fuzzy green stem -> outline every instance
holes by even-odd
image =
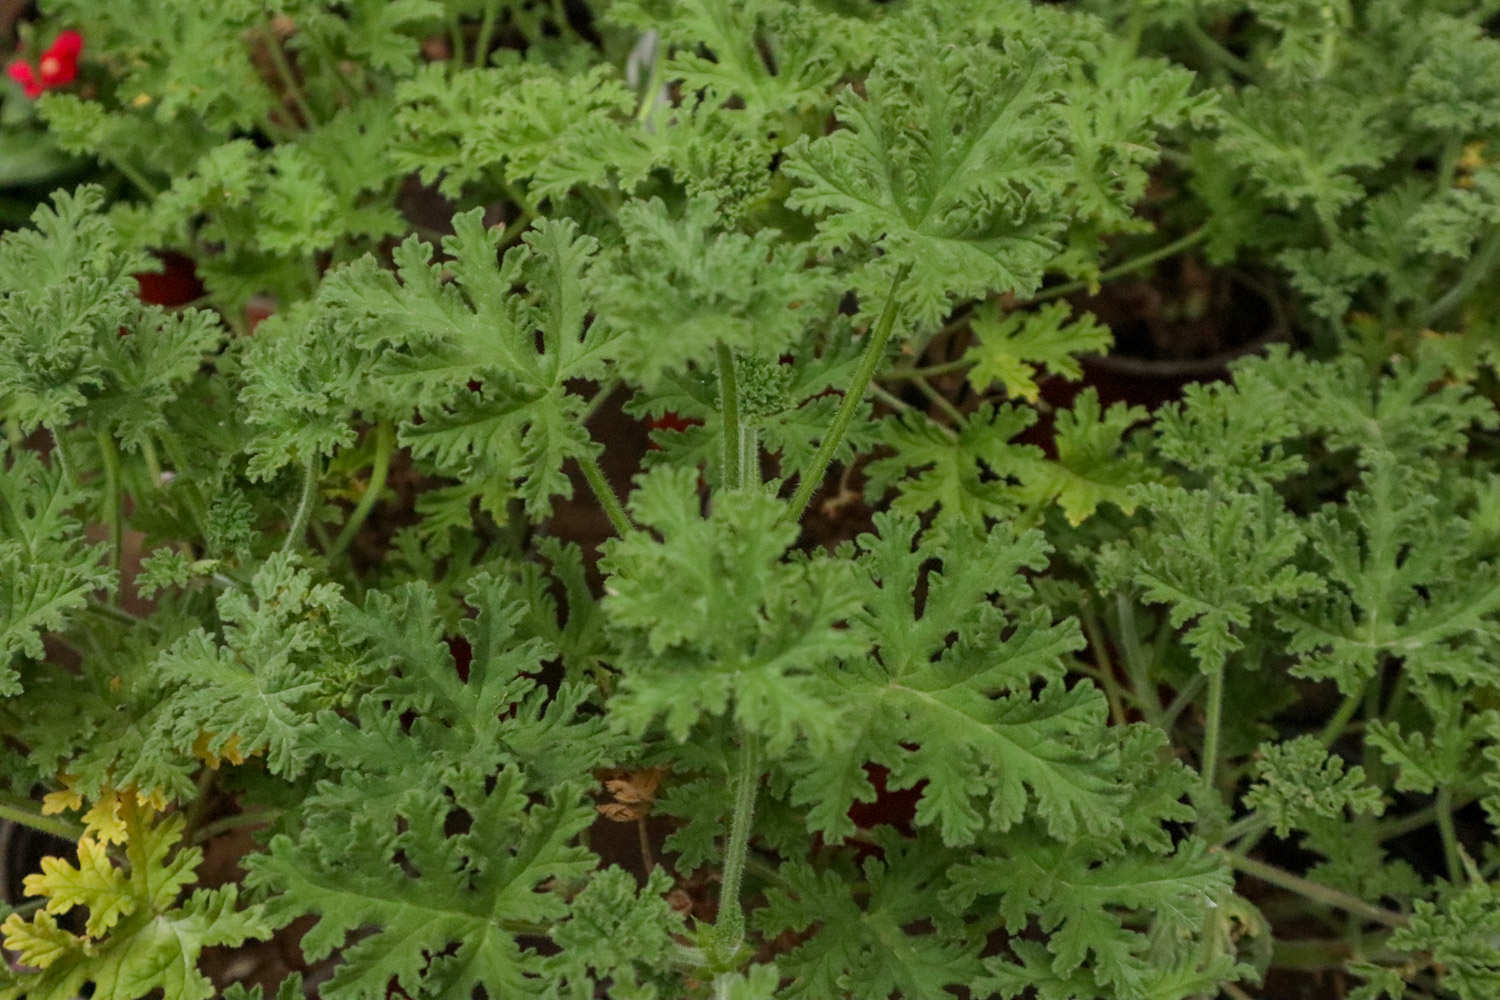
[[[928,427],[935,430],[951,441],[958,441],[958,432],[951,427],[936,420],[928,413],[907,403],[883,388],[873,381],[867,390],[871,396],[899,412],[910,413],[926,421]]]
[[[153,490],[160,490],[163,486],[161,465],[155,447],[149,438],[142,440],[141,447],[142,455]]]
[[[465,37],[460,17],[455,16],[449,23],[448,27],[451,51],[448,63],[448,69],[450,76],[464,65],[465,59]]]
[[[623,536],[632,529],[631,523],[593,454],[585,453],[577,457],[578,463],[586,481],[595,495],[617,534]]]
[[[1201,766],[1205,790],[1212,795],[1217,787],[1216,781],[1225,681],[1225,668],[1222,662],[1208,678],[1208,694]]]
[[[801,481],[785,516],[790,521],[800,520],[813,494],[820,485],[832,458],[848,429],[876,370],[884,358],[884,352],[893,330],[898,310],[897,293],[910,271],[910,264],[900,266],[893,278],[884,308],[871,332],[868,345],[851,382],[844,394],[843,400],[809,467],[803,470]]]
[[[395,443],[395,433],[393,425],[388,421],[380,421],[375,428],[375,451],[369,481],[349,519],[334,542],[329,557],[336,557],[343,553],[357,534],[384,488]]]
[[[1043,289],[1030,298],[1028,302],[1041,302],[1086,290],[1094,283],[1102,283],[1148,267],[1164,259],[1174,256],[1207,240],[1210,233],[1205,225],[1175,240],[1101,272],[1095,281],[1077,280]]]
[[[143,195],[148,199],[153,200],[160,195],[159,189],[147,179],[142,173],[119,157],[101,155],[101,158],[111,166],[136,188]]]
[[[909,380],[919,377],[933,377],[958,371],[971,367],[975,362],[971,359],[966,357],[928,366],[900,366],[892,368],[881,377],[890,380]]]
[[[1136,701],[1150,725],[1161,728],[1162,710],[1157,689],[1151,678],[1150,664],[1144,663],[1133,609],[1129,600],[1123,592],[1115,592],[1115,608],[1118,621],[1123,665]]]
[[[734,792],[735,796],[730,833],[722,875],[721,889],[714,937],[719,960],[727,963],[738,950],[744,939],[745,919],[740,903],[740,895],[760,775],[760,753],[758,736],[745,734],[741,750]]]
[[[722,429],[721,466],[721,480],[724,490],[738,490],[744,485],[744,477],[741,462],[741,424],[734,358],[732,351],[720,340],[715,347],[717,361]]]
[[[1318,740],[1325,748],[1333,745],[1344,731],[1364,699],[1364,689],[1362,688],[1345,696],[1338,709],[1319,733]]]
[[[334,55],[321,35],[317,33],[311,33],[310,38],[313,47],[324,64],[333,80],[336,87],[344,97],[347,104],[354,104],[359,100],[360,95],[353,85],[345,78],[345,74],[340,69],[339,61]]]
[[[662,68],[664,60],[662,49],[666,43],[658,37],[656,50],[653,55],[652,65],[640,103],[635,115],[635,120],[643,125],[648,125],[651,117],[658,103],[662,82]],[[647,131],[652,131],[648,126]]]
[[[1500,228],[1491,232],[1473,256],[1457,282],[1442,296],[1420,315],[1419,322],[1424,327],[1433,325],[1462,303],[1479,283],[1490,277],[1500,255]]]
[[[1252,80],[1257,76],[1254,67],[1230,51],[1218,40],[1211,35],[1194,19],[1187,19],[1186,24],[1188,33],[1204,55],[1222,67],[1244,78]]]
[[[72,841],[77,841],[83,834],[83,828],[64,819],[43,815],[38,807],[33,803],[7,795],[0,794],[0,820],[6,820],[41,832]]]
[[[283,553],[290,552],[299,542],[305,532],[317,492],[318,481],[320,474],[319,456],[314,452],[305,462],[303,485],[299,502],[281,549]]]
[[[1433,823],[1438,818],[1437,802],[1407,815],[1384,820],[1377,825],[1377,837],[1381,842],[1399,837],[1423,828]],[[1450,799],[1446,806],[1453,810],[1462,809],[1480,797],[1471,792]]]
[[[1358,897],[1301,877],[1276,867],[1233,852],[1223,851],[1231,866],[1262,881],[1286,890],[1318,903],[1328,905],[1371,921],[1394,927],[1406,926],[1407,918],[1402,914],[1373,905]]]
[[[79,484],[65,449],[60,431],[55,428],[49,428],[53,442],[52,453],[61,472],[63,480],[68,484],[77,488]]]
[[[198,486],[187,477],[190,467],[180,442],[170,429],[163,429],[161,440],[174,466],[174,482],[178,479],[182,479],[186,493],[185,500],[190,514],[196,522],[201,537],[206,537],[208,516],[206,503]]]
[[[110,533],[111,564],[118,574],[120,568],[123,534],[123,508],[120,481],[120,459],[118,449],[112,435],[102,428],[97,428],[95,434],[101,453],[105,473],[104,514]]]
[[[1080,611],[1080,619],[1091,650],[1096,658],[1098,669],[1093,675],[1103,689],[1110,707],[1111,718],[1116,725],[1125,726],[1128,721],[1120,694],[1119,685],[1114,675],[1114,668],[1103,633],[1091,608],[1085,605]]]
[[[1458,884],[1463,870],[1459,854],[1459,844],[1453,818],[1454,806],[1451,787],[1442,787],[1438,791],[1434,805],[1436,819],[1441,838],[1448,877],[1451,882]]]
[[[304,128],[312,128],[317,122],[317,116],[313,113],[304,96],[280,41],[269,28],[261,28],[260,35],[274,69],[286,93],[302,115]]]
[[[241,813],[221,818],[197,828],[188,839],[191,843],[201,844],[240,827],[270,824],[279,814],[280,810],[260,810],[248,813]]]
[[[487,64],[487,56],[492,43],[494,30],[500,4],[500,0],[487,0],[481,19],[478,37],[471,64],[476,67],[482,67]]]
[[[1199,674],[1190,679],[1177,693],[1170,704],[1161,714],[1159,724],[1162,729],[1170,731],[1183,711],[1198,697],[1206,683],[1206,679],[1203,675]]]
[[[963,427],[967,422],[965,416],[951,401],[928,382],[926,378],[920,375],[914,375],[911,381],[922,393],[958,427]]]
[[[761,474],[759,444],[759,429],[755,424],[742,420],[738,437],[739,459],[742,486],[751,487],[761,485]]]

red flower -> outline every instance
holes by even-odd
[[[34,99],[47,90],[70,83],[76,78],[79,55],[83,47],[83,37],[75,30],[65,30],[59,34],[51,46],[43,53],[36,69],[24,59],[17,59],[8,64],[6,71],[9,76],[20,84],[28,98]]]

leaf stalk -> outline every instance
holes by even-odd
[[[885,348],[893,331],[898,309],[897,293],[912,269],[908,263],[899,267],[894,277],[883,309],[871,333],[868,345],[851,382],[844,394],[843,400],[809,467],[802,472],[801,480],[785,516],[787,520],[798,521],[802,517],[815,490],[819,487],[837,449],[848,429],[876,370],[883,359]]]

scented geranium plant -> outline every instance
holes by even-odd
[[[224,0],[50,0],[26,11],[0,126],[51,156],[6,194],[30,219],[0,236],[0,812],[6,822],[0,999],[410,998],[1242,1000],[1253,996],[1494,1000],[1500,980],[1500,477],[1496,372],[1500,300],[1500,5],[1486,1],[868,0]]]

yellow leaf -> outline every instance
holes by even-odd
[[[23,965],[38,969],[46,968],[69,951],[82,947],[81,939],[60,928],[46,911],[38,911],[31,922],[24,921],[19,914],[11,914],[0,926],[0,933],[4,934],[4,947],[17,953],[18,961]]]
[[[132,785],[124,789],[106,789],[94,804],[83,816],[86,832],[95,836],[107,844],[124,844],[128,837],[127,826],[122,814],[126,805],[131,801],[148,810],[158,812],[166,808],[167,800],[163,791],[159,789],[144,792]]]
[[[77,776],[70,774],[60,774],[59,780],[63,787],[44,795],[42,803],[42,812],[49,815],[67,811],[76,811],[82,809],[83,799],[81,793],[76,790]]]
[[[240,749],[240,735],[233,732],[216,753],[208,749],[217,735],[203,729],[197,736],[192,747],[192,752],[195,757],[202,761],[211,769],[217,770],[224,761],[234,765],[243,764],[247,756],[253,756],[262,752],[263,748],[258,747],[245,753]]]
[[[134,911],[135,905],[128,882],[120,871],[111,865],[106,849],[100,841],[86,834],[78,843],[79,865],[75,867],[62,858],[46,857],[41,860],[42,873],[28,875],[22,884],[28,896],[48,896],[46,913],[63,914],[75,906],[85,906],[90,911],[85,930],[90,937],[99,938],[122,917]]]

